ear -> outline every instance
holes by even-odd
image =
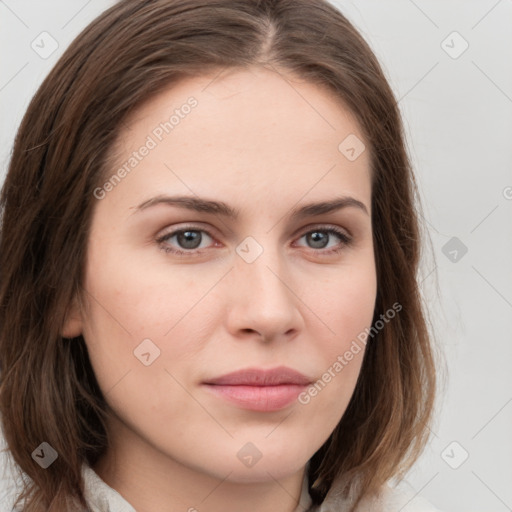
[[[64,338],[73,338],[79,336],[82,332],[82,316],[80,308],[77,300],[74,297],[72,301],[68,307],[66,312],[64,321],[63,325],[61,329],[61,336]]]

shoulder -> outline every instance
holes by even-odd
[[[389,483],[382,487],[380,491],[377,495],[364,497],[357,507],[356,512],[443,512],[417,493],[413,488],[404,483],[396,486]],[[345,510],[349,510],[352,500],[340,497],[334,488],[328,494],[323,503],[316,508],[312,508],[309,512],[339,512]]]
[[[375,512],[423,512],[442,512],[431,503],[421,496],[411,488],[402,485],[398,487],[394,487],[388,484],[383,488],[381,493],[375,502]]]

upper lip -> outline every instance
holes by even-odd
[[[282,366],[271,369],[267,369],[249,368],[240,370],[205,381],[205,384],[218,385],[229,385],[234,386],[238,385],[255,386],[273,386],[290,384],[291,385],[308,385],[312,381],[299,372],[287,367]]]

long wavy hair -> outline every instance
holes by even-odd
[[[397,102],[376,57],[353,25],[331,3],[319,0],[122,0],[95,19],[69,46],[32,99],[18,131],[0,201],[0,411],[7,447],[24,482],[16,503],[24,503],[24,512],[67,512],[71,506],[87,507],[81,471],[83,462],[93,466],[110,442],[105,421],[110,410],[95,377],[82,336],[69,340],[60,335],[68,306],[81,295],[91,216],[96,201],[93,191],[109,177],[109,153],[126,117],[147,100],[182,79],[226,68],[266,67],[329,89],[355,115],[371,154],[373,235],[378,284],[374,322],[397,301],[403,309],[368,341],[359,379],[345,414],[324,445],[314,455],[308,464],[310,491],[314,503],[321,503],[336,478],[343,483],[344,492],[355,496],[354,509],[360,498],[376,491],[392,477],[405,474],[426,444],[433,409],[436,383],[432,335],[418,283],[421,246],[420,201],[412,170]],[[57,460],[44,470],[31,457],[32,453],[44,440],[59,454]]]

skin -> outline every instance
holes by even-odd
[[[98,382],[114,414],[108,427],[113,441],[94,470],[140,512],[221,511],[292,512],[297,507],[306,463],[332,432],[345,411],[359,375],[364,351],[359,352],[306,406],[296,400],[281,410],[270,412],[248,411],[207,391],[202,381],[247,367],[272,368],[285,364],[316,382],[349,347],[360,332],[371,325],[377,289],[372,237],[370,163],[369,150],[350,162],[337,147],[351,133],[364,140],[355,118],[332,94],[316,85],[262,67],[186,79],[146,102],[123,125],[113,156],[112,175],[147,139],[154,129],[193,95],[199,103],[130,173],[95,205],[89,241],[84,284],[84,309],[72,308],[62,332],[66,337],[83,334]],[[160,194],[191,196],[223,201],[240,211],[238,219],[161,204],[138,211],[136,206]],[[368,212],[348,206],[331,213],[292,219],[291,209],[307,204],[349,195],[364,204]],[[158,243],[157,238],[183,227],[189,222],[203,236],[199,249],[188,248],[176,235]],[[160,356],[146,367],[133,352],[147,337],[160,349]],[[235,249],[250,235],[264,251],[250,264]],[[236,455],[249,442],[258,448],[262,458],[249,468]],[[351,246],[321,230],[332,226],[353,237]],[[318,230],[325,249],[307,235]],[[163,251],[162,247],[190,251],[182,256]]]

